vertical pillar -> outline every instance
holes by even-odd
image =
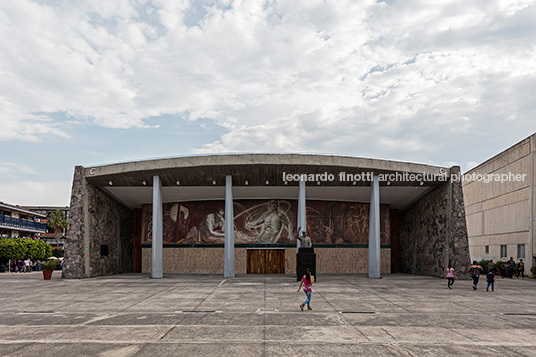
[[[233,206],[232,183],[232,178],[231,174],[226,176],[225,199],[225,225],[224,230],[225,234],[224,247],[224,278],[234,278],[235,276],[234,242],[234,217]]]
[[[163,215],[161,182],[160,177],[155,175],[153,178],[153,204],[152,227],[152,255],[151,278],[163,278]]]
[[[298,236],[301,236],[302,231],[306,231],[307,227],[306,226],[306,196],[305,181],[302,177],[299,182],[298,205],[298,215],[297,219],[298,229]],[[301,248],[300,247],[300,242],[301,241],[297,240],[297,249]]]
[[[376,279],[381,278],[380,246],[380,211],[379,188],[379,177],[375,175],[371,184],[370,212],[369,217],[369,242],[368,246],[369,262],[369,268],[368,277]]]

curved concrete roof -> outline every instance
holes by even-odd
[[[328,155],[279,154],[233,154],[229,155],[212,155],[168,158],[120,163],[84,168],[84,175],[90,184],[98,186],[132,209],[152,202],[152,188],[153,176],[158,175],[162,181],[163,202],[170,202],[198,200],[224,199],[225,175],[231,175],[233,179],[233,195],[235,199],[285,198],[297,199],[298,181],[285,179],[284,175],[314,175],[331,174],[334,179],[307,182],[307,199],[368,202],[370,195],[370,182],[366,180],[349,180],[347,175],[427,174],[427,179],[417,178],[411,180],[408,176],[381,182],[381,202],[389,204],[394,208],[404,207],[436,186],[444,183],[448,177],[449,169],[445,167],[406,162]]]
[[[251,185],[259,184],[263,186],[267,180],[274,185],[284,185],[283,173],[292,174],[321,174],[325,172],[337,175],[343,172],[353,174],[358,174],[363,172],[386,173],[402,172],[445,176],[448,172],[448,168],[437,166],[406,162],[341,156],[290,154],[233,154],[231,155],[215,155],[169,158],[120,163],[86,168],[85,173],[86,178],[96,184],[105,186],[111,181],[115,184],[125,186],[141,186],[143,181],[152,183],[152,176],[157,175],[161,177],[163,185],[175,185],[178,179],[183,186],[196,186],[213,185],[214,180],[219,185],[224,185],[224,179],[226,175],[232,175],[235,182],[239,185],[246,181]]]

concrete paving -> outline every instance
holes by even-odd
[[[378,281],[355,275],[324,275],[313,287],[312,311],[300,311],[299,306],[305,295],[296,291],[298,285],[292,275],[245,275],[230,279],[214,275],[167,275],[162,279],[154,280],[143,274],[129,274],[80,280],[62,280],[56,271],[51,281],[43,281],[41,272],[0,274],[0,355],[5,356],[229,356],[295,356],[308,355],[353,356],[361,354],[384,356],[463,356],[468,355],[495,356],[499,355],[536,356],[536,279],[497,279],[496,292],[486,292],[484,281],[476,292],[472,290],[470,281],[456,281],[452,290],[447,289],[445,279],[398,274],[388,275]]]

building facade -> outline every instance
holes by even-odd
[[[481,164],[464,174],[463,187],[471,258],[477,260],[483,259],[504,260],[512,257],[517,260],[523,258],[527,266],[536,265],[536,245],[534,233],[536,209],[534,193],[536,158],[536,133],[527,138]]]
[[[40,214],[45,216],[46,218],[40,219],[40,222],[47,224],[50,217],[51,212],[58,210],[64,214],[68,222],[69,216],[69,207],[63,206],[24,206],[23,208]],[[46,231],[38,236],[42,240],[46,242],[53,247],[57,247],[60,248],[65,246],[67,240],[66,235],[67,230],[66,228],[62,230],[61,237],[59,240],[59,246],[55,238],[55,234],[54,229],[46,225]]]
[[[10,237],[14,238],[25,237],[34,237],[46,232],[46,216],[40,213],[26,209],[22,207],[8,204],[0,202],[0,237]]]
[[[245,154],[241,155],[214,155],[142,161],[92,167],[76,166],[74,175],[63,273],[65,278],[80,278],[129,272],[146,272],[157,278],[166,273],[215,273],[230,277],[236,274],[263,273],[296,273],[297,235],[306,230],[315,250],[317,274],[367,274],[374,279],[391,272],[403,272],[441,277],[450,262],[463,275],[469,264],[469,255],[462,188],[460,183],[451,179],[460,172],[458,167],[448,168],[403,162],[334,156],[281,154]]]

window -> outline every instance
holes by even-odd
[[[506,258],[507,256],[507,245],[501,245],[500,248],[500,257],[502,258]]]
[[[517,258],[520,259],[525,259],[525,244],[518,244],[517,247]]]
[[[485,254],[488,255],[489,253],[489,245],[486,245],[485,248]]]

